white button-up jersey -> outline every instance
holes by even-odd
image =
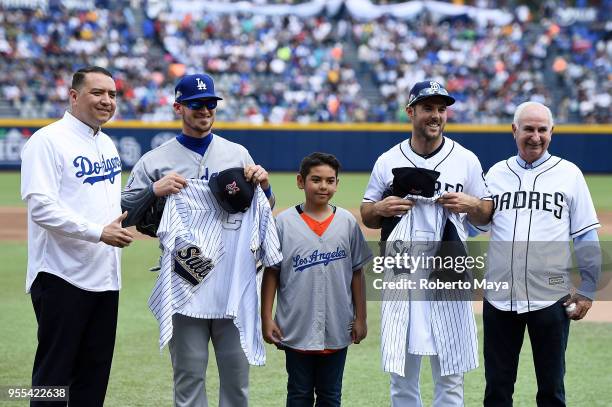
[[[488,254],[488,269],[485,277],[488,282],[508,283],[508,290],[485,290],[485,296],[497,309],[521,313],[541,309],[551,305],[569,293],[571,284],[569,272],[573,266],[570,244],[572,239],[600,226],[586,182],[580,170],[571,162],[552,156],[533,169],[526,169],[519,165],[515,156],[493,165],[485,177],[494,201],[494,212],[491,224],[491,236]]]
[[[21,154],[22,163],[21,174],[21,196],[28,206],[28,270],[26,284],[27,293],[39,272],[51,273],[82,289],[94,291],[119,290],[121,285],[120,272],[120,250],[100,242],[103,227],[121,215],[120,195],[121,191],[121,161],[115,145],[107,135],[100,131],[96,132],[66,111],[63,118],[35,132],[26,143]]]

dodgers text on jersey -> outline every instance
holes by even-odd
[[[103,155],[99,161],[93,161],[84,156],[78,156],[73,161],[73,166],[79,170],[75,174],[77,178],[87,177],[82,182],[92,184],[108,179],[111,183],[114,183],[116,176],[121,174],[121,161],[118,155],[109,159],[105,159]]]

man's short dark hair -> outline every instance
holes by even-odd
[[[73,75],[71,88],[76,90],[80,90],[84,83],[86,74],[91,73],[100,73],[106,75],[112,79],[113,77],[109,71],[104,68],[97,66],[87,66],[89,67],[82,68],[77,71]]]
[[[312,167],[323,165],[327,165],[334,169],[337,177],[341,166],[339,161],[334,155],[325,153],[318,152],[314,152],[307,156],[302,159],[299,172],[303,179],[305,180],[310,171]]]

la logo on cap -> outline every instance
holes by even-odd
[[[197,85],[198,90],[206,90],[207,88],[206,84],[198,77],[196,77]]]
[[[438,92],[440,89],[440,84],[434,81],[431,81],[430,84],[430,89],[435,92]]]

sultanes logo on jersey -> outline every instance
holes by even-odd
[[[202,256],[202,252],[201,249],[194,245],[190,245],[180,250],[177,250],[174,254],[174,258],[172,270],[189,283],[195,286],[201,282],[210,272],[214,267],[212,259]]]
[[[307,255],[304,257],[297,255],[292,258],[293,262],[293,267],[294,271],[299,272],[303,271],[308,268],[321,264],[327,266],[331,262],[336,261],[347,258],[346,250],[337,247],[335,251],[325,252],[319,252],[318,250],[314,250],[311,254]]]
[[[561,219],[565,202],[565,198],[564,194],[560,192],[548,193],[536,191],[514,191],[512,192],[505,192],[501,194],[492,196],[494,204],[494,210],[498,211],[522,209],[536,210],[548,212],[552,213],[557,219]]]
[[[229,195],[233,195],[237,194],[240,190],[240,189],[237,185],[236,181],[234,181],[231,183],[226,185],[225,188],[227,192]]]
[[[93,161],[84,156],[78,156],[73,161],[73,166],[79,170],[75,174],[77,178],[84,178],[83,183],[88,183],[92,185],[98,182],[103,181],[108,179],[111,183],[114,183],[116,177],[121,174],[121,159],[117,156],[106,160],[103,155],[99,161]]]

